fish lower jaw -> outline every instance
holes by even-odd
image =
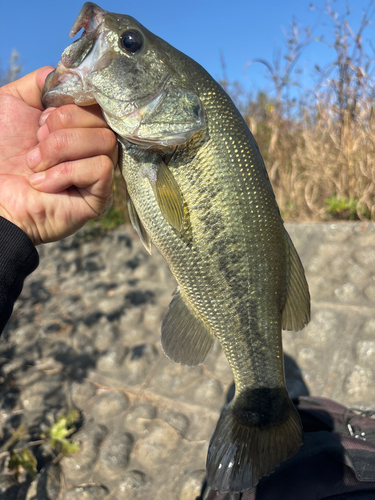
[[[60,62],[55,70],[47,78],[42,91],[42,102],[45,107],[56,106],[60,106],[73,103],[78,105],[85,106],[96,104],[96,100],[92,92],[83,81],[82,69],[78,71],[67,68]]]

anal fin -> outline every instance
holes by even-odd
[[[289,246],[289,270],[287,296],[282,314],[282,329],[289,330],[300,331],[310,320],[310,294],[303,267],[297,252],[288,233],[286,232]]]
[[[214,342],[214,337],[202,321],[188,305],[178,290],[171,302],[162,323],[161,330],[161,345],[164,352],[171,360],[184,365],[195,366],[203,362],[211,348]]]

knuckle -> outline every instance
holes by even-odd
[[[72,128],[75,122],[75,106],[70,104],[71,105],[66,105],[59,108],[58,107],[60,121],[63,128]]]
[[[65,162],[61,164],[60,164],[56,170],[56,175],[59,177],[66,177],[66,178],[70,177],[73,173],[74,169],[74,165],[73,162]]]
[[[47,120],[48,126],[50,131],[73,127],[75,121],[74,114],[74,105],[66,105],[61,107],[60,107],[53,111],[50,115]]]
[[[109,157],[105,155],[101,155],[98,157],[100,170],[107,176],[111,174],[114,169],[113,167],[113,163],[110,157]]]
[[[69,134],[60,130],[61,131],[53,132],[48,136],[48,146],[50,150],[54,153],[60,153],[67,149],[71,141],[70,140]]]
[[[101,128],[100,131],[102,138],[103,143],[108,151],[111,151],[116,148],[117,144],[117,139],[115,135],[110,129],[106,128]]]

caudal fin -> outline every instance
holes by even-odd
[[[235,400],[225,406],[218,422],[210,443],[207,460],[207,480],[209,487],[220,492],[237,492],[244,491],[256,485],[261,478],[269,474],[282,462],[296,453],[302,443],[302,430],[299,416],[288,396],[284,396],[283,410],[281,414],[273,414],[272,401],[269,409],[263,415],[261,410],[255,414],[253,406]]]

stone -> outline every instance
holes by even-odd
[[[143,324],[149,329],[153,329],[159,331],[162,320],[164,315],[166,311],[162,310],[161,309],[159,304],[149,304],[145,310],[143,320]]]
[[[123,411],[127,409],[129,405],[129,401],[127,397],[122,393],[117,391],[100,391],[95,400],[92,410],[92,414],[96,422],[102,424],[107,425],[109,420],[119,416]]]
[[[342,302],[346,302],[346,303],[355,301],[358,296],[359,293],[357,289],[353,284],[348,282],[336,288],[334,292],[337,298]]]
[[[148,427],[149,421],[155,418],[157,414],[157,409],[153,406],[149,404],[141,404],[134,406],[133,410],[126,415],[123,422],[123,429],[126,431],[133,431],[142,434]]]
[[[159,409],[158,413],[158,417],[160,418],[176,429],[181,436],[184,437],[188,430],[190,425],[190,421],[187,416],[180,412],[176,412],[168,408],[169,409],[163,408],[165,409]]]
[[[329,310],[321,309],[314,314],[312,320],[306,327],[304,332],[311,341],[312,339],[313,345],[321,346],[331,340],[335,335],[338,329],[339,322],[335,313]]]
[[[69,438],[80,445],[81,450],[59,461],[67,485],[59,500],[195,500],[200,497],[208,445],[223,406],[234,394],[233,374],[217,340],[203,365],[196,367],[181,366],[167,359],[160,349],[160,323],[171,300],[176,283],[163,259],[153,246],[151,258],[128,227],[122,227],[110,232],[95,229],[90,224],[76,235],[59,242],[39,246],[41,265],[27,280],[0,343],[0,432],[4,443],[22,423],[27,431],[19,445],[24,446],[31,440],[36,440],[63,414],[76,407],[80,412],[79,429]],[[325,396],[351,407],[371,408],[375,399],[375,358],[374,270],[375,228],[371,223],[287,224],[305,267],[312,297],[312,321],[302,332],[284,332],[287,388],[293,397],[308,394]],[[0,498],[6,500],[37,497],[39,480],[43,474],[49,478],[55,452],[46,444],[33,447],[41,472],[31,484],[22,473],[17,484],[0,469]]]
[[[159,354],[157,348],[153,345],[149,343],[144,343],[132,347],[126,356],[123,365],[126,378],[128,384],[134,385],[142,383],[144,381],[152,366]]]
[[[62,458],[61,463],[63,468],[67,483],[71,484],[77,481],[77,480],[82,481],[89,478],[92,470],[98,459],[100,447],[108,432],[108,429],[102,425],[97,425],[91,422],[91,423],[86,424],[84,428],[76,433],[73,438],[73,442],[79,442],[80,450],[70,456]]]
[[[134,441],[133,436],[129,433],[115,432],[108,436],[101,449],[100,460],[100,465],[112,473],[122,472],[128,465]]]
[[[367,393],[369,385],[372,383],[373,377],[372,370],[368,368],[365,368],[359,365],[356,365],[353,370],[348,376],[345,382],[346,389],[349,394],[358,395],[362,395]]]
[[[359,287],[368,277],[368,273],[367,273],[365,268],[363,268],[357,264],[353,263],[348,269],[347,271],[347,275],[350,281],[351,282],[355,284],[359,283]]]
[[[224,381],[229,382],[233,379],[233,375],[227,359],[225,355],[223,350],[219,347],[216,352],[214,368],[214,373],[217,378]],[[214,346],[214,350],[215,348],[217,346]]]
[[[373,338],[375,335],[375,317],[372,317],[365,321],[363,328],[363,335]]]
[[[59,500],[60,492],[65,489],[65,487],[61,465],[50,462],[46,466],[38,475],[27,492],[26,500]]]
[[[372,367],[375,371],[375,338],[373,341],[369,340],[362,340],[357,343],[356,350],[358,362],[361,364],[363,363]]]
[[[203,469],[192,471],[185,480],[183,484],[179,498],[179,500],[193,500],[199,497],[201,493],[204,480],[207,472]]]
[[[24,345],[34,339],[35,333],[35,325],[31,324],[27,324],[17,329],[12,336],[12,339],[15,344],[20,346]]]
[[[91,327],[95,325],[98,321],[102,315],[102,312],[98,310],[95,310],[91,312],[86,314],[82,319],[83,323],[88,327]]]
[[[89,401],[94,397],[96,393],[96,389],[94,385],[88,382],[74,382],[70,389],[70,394],[71,400],[73,404],[77,409],[82,410],[86,409]]]
[[[96,349],[100,352],[104,351],[108,349],[115,344],[118,334],[118,330],[116,326],[112,324],[105,317],[101,317],[99,321],[97,328],[98,331],[96,335],[94,344]]]
[[[27,487],[27,482],[22,478],[18,478],[18,481],[13,475],[5,474],[0,474],[0,496],[1,500],[17,500],[20,498],[24,498],[26,493]]]
[[[148,435],[138,440],[134,447],[134,454],[139,462],[141,463],[150,470],[161,470],[164,466],[163,462],[171,457],[176,455],[176,452],[182,453],[182,440],[177,431],[172,426],[161,420],[153,420],[148,427]]]
[[[356,251],[355,256],[357,262],[367,269],[373,272],[375,271],[375,250],[373,246],[369,247],[366,247]]]
[[[118,297],[112,297],[104,300],[101,300],[99,306],[101,313],[107,317],[112,320],[119,316],[124,312],[125,308],[125,299]]]
[[[108,493],[109,493],[108,489],[105,485],[91,484],[84,484],[86,485],[74,487],[68,491],[65,496],[64,500],[104,500],[108,497]]]
[[[66,407],[66,399],[64,377],[62,374],[56,373],[48,376],[45,376],[41,379],[33,384],[25,388],[22,393],[21,402],[24,409],[29,412],[35,412],[40,413],[45,409],[53,407],[56,408],[62,408]]]
[[[369,286],[365,289],[365,295],[374,305],[375,303],[375,286],[373,285]]]
[[[124,347],[118,348],[116,349],[113,347],[101,355],[97,363],[97,369],[105,373],[110,373],[117,372],[122,364],[125,356],[126,355],[126,351]]]
[[[223,394],[223,387],[220,381],[212,378],[208,378],[201,383],[197,385],[197,386],[194,392],[194,397],[195,401],[200,402],[205,402],[206,404],[215,403],[220,400]]]
[[[2,371],[5,376],[9,376],[10,375],[14,372],[21,369],[24,362],[25,361],[21,358],[17,358],[9,360],[4,366],[3,365]]]
[[[169,396],[174,395],[180,395],[185,399],[187,395],[187,389],[191,387],[195,384],[201,381],[202,371],[202,366],[190,367],[174,363],[166,358],[165,359],[163,369],[159,371],[151,381],[150,386],[158,393]]]
[[[138,470],[131,470],[126,473],[123,478],[118,487],[116,494],[116,500],[141,500],[144,496],[146,490],[150,489],[151,483],[151,478],[143,472]]]

